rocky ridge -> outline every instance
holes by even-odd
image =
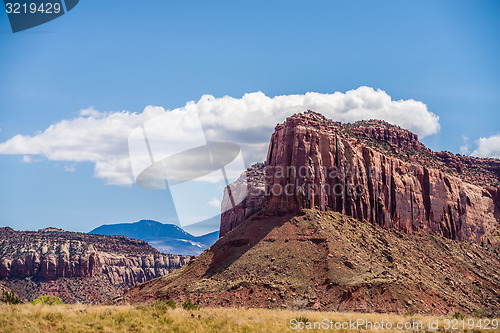
[[[192,257],[160,253],[145,242],[120,236],[107,236],[68,232],[54,228],[49,228],[38,231],[15,231],[9,227],[0,229],[0,281],[26,299],[31,299],[44,292],[60,294],[68,302],[78,301],[83,302],[99,302],[118,295],[126,289],[136,284],[164,275],[188,262]]]

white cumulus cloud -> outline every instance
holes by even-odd
[[[129,185],[133,183],[128,156],[127,139],[129,132],[149,119],[165,112],[164,108],[146,107],[141,114],[127,112],[102,113],[95,110],[80,112],[81,116],[73,119],[63,120],[51,125],[42,132],[34,135],[23,135],[19,134],[0,144],[0,154],[22,154],[24,162],[30,162],[34,159],[29,155],[41,155],[52,161],[93,162],[95,166],[95,176],[104,180],[106,184],[119,185]]]
[[[94,163],[94,175],[104,180],[105,184],[120,185],[131,185],[134,181],[131,169],[128,146],[128,136],[136,128],[147,121],[161,115],[172,114],[195,114],[199,117],[207,140],[232,142],[240,145],[246,165],[264,160],[266,156],[269,140],[276,124],[284,121],[286,117],[309,109],[320,113],[333,120],[345,122],[353,122],[358,120],[381,119],[408,129],[422,137],[438,133],[440,128],[439,117],[429,111],[424,103],[413,100],[394,100],[384,91],[366,87],[360,87],[345,93],[337,92],[330,94],[310,92],[302,94],[269,97],[261,92],[249,93],[240,98],[226,96],[219,98],[209,95],[203,95],[198,102],[191,101],[181,108],[169,110],[159,107],[147,106],[142,113],[122,112],[100,112],[92,107],[80,110],[78,118],[62,120],[50,126],[42,132],[31,135],[23,135],[19,134],[0,144],[0,154],[40,155],[54,161],[80,162],[87,161]],[[190,129],[179,129],[178,142],[189,142]]]
[[[488,137],[482,137],[477,141],[478,147],[470,154],[478,157],[485,157],[500,158],[500,134],[499,134]]]

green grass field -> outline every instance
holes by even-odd
[[[381,314],[373,313],[345,313],[331,312],[222,308],[202,308],[198,310],[186,310],[181,307],[173,309],[165,304],[137,306],[113,306],[61,305],[47,306],[26,304],[16,305],[1,304],[0,309],[0,332],[194,332],[198,333],[211,332],[310,332],[315,324],[318,332],[347,332],[351,331],[378,332],[394,331],[398,324],[403,325],[401,331],[428,331],[432,332],[443,331],[457,332],[461,331],[470,332],[482,331],[487,332],[500,332],[498,328],[498,319],[463,317],[459,314],[452,315],[439,317],[435,316]],[[348,326],[350,320],[356,324],[356,320],[371,321],[372,329],[365,330],[363,325],[356,327]],[[439,330],[429,329],[429,321],[433,323],[438,322]],[[389,321],[393,329],[387,329]],[[484,326],[489,322],[488,329]],[[495,320],[497,325],[493,325]],[[421,328],[418,323],[422,323]]]

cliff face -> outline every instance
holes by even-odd
[[[145,242],[118,236],[106,236],[67,232],[55,228],[46,229],[36,232],[21,232],[15,231],[10,228],[0,228],[0,279],[16,290],[15,286],[26,282],[17,282],[28,278],[38,283],[55,285],[59,283],[63,285],[70,281],[79,284],[86,281],[91,281],[99,290],[99,283],[113,294],[118,295],[123,289],[148,280],[164,275],[188,262],[191,257],[185,256],[163,254],[157,251]],[[78,296],[74,299],[69,295],[69,301],[75,300],[84,301],[88,298],[84,295]],[[17,293],[29,299],[33,295],[25,294],[21,290]]]
[[[221,237],[241,223],[247,218],[253,214],[261,210],[265,204],[265,164],[260,163],[254,165],[241,175],[235,182],[230,185],[232,195],[234,200],[241,203],[232,208],[231,201],[227,187],[224,192],[223,200],[221,205],[222,209],[220,230],[219,235]],[[244,200],[240,200],[240,196],[244,196]]]
[[[500,240],[500,161],[492,159],[481,159],[459,156],[444,152],[436,153],[424,147],[413,133],[388,124],[376,121],[342,124],[330,121],[312,111],[288,118],[284,124],[278,124],[271,138],[266,165],[265,178],[265,190],[261,192],[261,201],[247,198],[243,205],[264,202],[259,208],[268,214],[296,213],[305,208],[314,208],[323,211],[331,210],[387,228],[393,228],[409,233],[419,230],[438,233],[452,239],[499,244]],[[241,212],[237,214],[224,214],[221,220],[221,237],[246,218]],[[250,211],[255,212],[259,207],[254,207]]]

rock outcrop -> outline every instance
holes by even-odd
[[[29,279],[38,284],[49,284],[53,286],[59,284],[80,284],[90,281],[99,289],[99,284],[104,289],[108,290],[111,295],[102,295],[93,301],[101,301],[108,296],[116,296],[125,288],[164,275],[188,262],[191,257],[178,255],[162,254],[144,242],[120,236],[107,236],[68,232],[59,229],[51,228],[44,229],[37,232],[25,231],[15,231],[10,228],[0,228],[0,280],[13,289],[21,289],[15,292],[29,299],[36,295],[23,295],[26,283],[24,280]],[[88,301],[88,295],[65,295],[66,301]],[[22,284],[23,288],[16,288]]]
[[[418,141],[418,136],[408,131],[380,121],[372,121],[343,124],[331,121],[316,113],[311,111],[288,118],[283,124],[277,125],[271,139],[265,170],[265,177],[258,178],[261,183],[252,186],[263,190],[250,194],[234,212],[228,211],[221,216],[221,236],[261,209],[268,214],[298,213],[305,208],[313,208],[322,211],[336,211],[360,220],[409,233],[421,230],[438,233],[451,239],[500,244],[500,161],[495,159],[483,159],[460,156],[445,152],[433,152]]]
[[[233,208],[227,187],[225,188],[224,193],[223,200],[221,205],[222,209],[220,230],[219,235],[221,237],[241,223],[247,218],[256,212],[261,211],[265,204],[265,163],[258,163],[249,168],[234,182],[230,186],[231,194],[236,197],[235,201],[240,203]],[[243,195],[243,199],[238,197]]]

